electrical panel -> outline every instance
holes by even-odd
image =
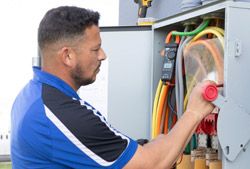
[[[114,31],[101,31],[104,49],[111,62],[109,73],[116,72],[116,74],[109,75],[109,79],[108,114],[108,120],[116,126],[122,131],[129,136],[134,135],[135,128],[138,132],[134,138],[143,137],[146,135],[140,135],[140,130],[147,133],[146,136],[153,138],[158,134],[162,132],[168,132],[182,114],[180,112],[184,111],[187,100],[183,97],[173,98],[180,93],[188,94],[189,90],[180,91],[175,89],[176,85],[174,80],[171,76],[177,72],[185,72],[185,76],[182,83],[187,86],[194,86],[194,76],[197,81],[208,79],[216,81],[218,90],[218,97],[213,102],[217,107],[212,115],[207,117],[199,126],[196,131],[196,136],[191,138],[197,141],[195,145],[192,141],[189,148],[185,149],[185,153],[190,154],[190,159],[183,158],[177,161],[176,168],[182,169],[181,162],[185,163],[191,160],[193,166],[184,169],[202,169],[203,162],[206,169],[213,169],[217,167],[224,169],[244,169],[249,168],[250,151],[249,147],[250,137],[250,121],[249,100],[250,90],[247,89],[250,85],[250,79],[247,74],[250,70],[250,59],[248,56],[250,49],[249,33],[250,3],[246,2],[232,1],[215,1],[204,5],[178,14],[167,18],[156,21],[146,39],[136,35],[141,31],[131,35],[125,34],[118,28]],[[188,40],[184,52],[183,50],[184,69],[179,70],[176,65],[181,62],[178,58],[178,54],[175,49],[180,47],[180,45],[170,45],[174,43],[181,44],[181,35],[177,41],[177,36],[167,41],[167,35],[170,34],[179,36],[178,32],[190,32],[205,25],[206,25],[202,30],[210,29],[207,32],[196,38],[197,33],[187,37],[194,37]],[[166,114],[162,113],[161,117],[163,117],[167,123],[166,127],[159,125],[159,119],[155,118],[154,114],[156,95],[158,87],[164,88],[168,108],[169,116],[166,120]],[[121,90],[123,95],[126,99],[120,100],[112,98],[120,93],[112,91],[114,86],[120,86],[115,91]],[[120,49],[122,43],[123,48],[127,45],[132,53],[127,53]],[[131,80],[133,83],[120,84],[121,79]],[[136,65],[136,69],[132,67],[134,74],[130,71],[126,73],[125,69],[130,69],[130,65]],[[122,32],[123,36],[119,37],[120,43],[116,40],[118,32]],[[173,103],[175,99],[180,99],[184,103]],[[126,119],[124,124],[120,125],[121,118]],[[141,114],[138,116],[133,116],[137,111]],[[137,130],[135,126],[139,126],[143,128]],[[190,25],[189,30],[185,30],[188,24]],[[136,100],[129,100],[134,95]],[[137,107],[135,111],[129,108],[133,107]],[[159,108],[163,113],[164,106]],[[179,111],[175,110],[175,107],[180,107]],[[116,51],[114,56],[112,46]],[[122,60],[128,55],[128,60]],[[141,79],[144,84],[138,83]],[[141,117],[144,117],[146,121],[143,121]],[[139,30],[141,27],[133,28]],[[123,106],[127,107],[122,111]],[[147,38],[151,42],[146,42]],[[125,96],[129,93],[133,95]],[[141,97],[143,93],[148,93]],[[222,162],[217,165],[217,161]],[[139,78],[142,74],[143,79]],[[209,23],[205,22],[210,19]],[[121,70],[121,74],[117,73]],[[206,57],[210,54],[211,57]],[[115,109],[111,108],[113,105]]]
[[[207,138],[210,135],[209,143],[211,147],[218,147],[217,153],[218,160],[222,160],[222,169],[233,169],[237,168],[242,169],[248,168],[250,155],[249,145],[250,137],[250,115],[248,99],[247,98],[250,93],[248,89],[250,82],[246,72],[250,71],[249,65],[250,61],[248,54],[250,51],[250,45],[248,31],[249,24],[246,19],[250,17],[250,4],[245,2],[225,1],[220,1],[218,2],[210,3],[208,4],[156,22],[153,26],[153,70],[152,74],[153,80],[151,95],[154,96],[157,89],[158,82],[161,77],[161,70],[163,59],[160,55],[161,51],[165,45],[165,41],[166,35],[172,31],[179,31],[183,32],[187,23],[197,23],[197,28],[203,19],[204,20],[208,18],[219,18],[220,22],[216,24],[224,30],[223,37],[224,41],[219,50],[223,49],[223,56],[215,65],[219,79],[217,78],[218,83],[223,84],[223,88],[220,88],[218,99],[214,101],[215,105],[218,106],[218,113],[213,117],[208,117],[207,121],[203,122],[204,129],[208,129],[208,135],[203,135],[202,126],[198,131],[199,132],[198,142],[205,147]],[[204,62],[205,58],[194,57],[198,49],[190,55],[194,58],[189,63],[195,66],[194,62]],[[199,149],[191,153],[192,158],[200,159],[203,149]],[[214,160],[212,151],[209,155],[203,152],[203,155],[206,159],[207,167],[209,166],[209,162]],[[218,138],[214,139],[214,129],[210,126],[210,122],[215,122]],[[201,72],[206,69],[208,64],[206,64],[204,68],[200,66]],[[205,45],[212,42],[208,41],[203,43],[204,47]],[[220,38],[218,38],[216,43],[220,43]],[[186,84],[191,83],[186,79]],[[215,77],[217,75],[211,74],[209,75]],[[151,110],[153,110],[153,103],[152,105]],[[193,71],[185,70],[191,72]],[[151,100],[153,101],[153,96]],[[210,61],[205,62],[209,63]]]

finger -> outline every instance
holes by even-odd
[[[202,85],[207,85],[212,84],[216,85],[216,82],[211,80],[204,79],[202,82]]]

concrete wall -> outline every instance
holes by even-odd
[[[171,16],[180,12],[181,12],[180,5],[182,0],[154,0],[152,1],[152,5],[149,9],[148,7],[147,17],[152,17],[158,19],[156,20],[161,19],[166,17]],[[137,20],[138,4],[134,3],[134,0],[120,0],[119,7],[119,25],[121,26],[136,25]]]

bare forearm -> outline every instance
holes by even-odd
[[[157,164],[159,168],[170,168],[176,160],[178,156],[182,153],[188,141],[191,137],[200,120],[198,117],[193,116],[193,114],[188,112],[189,113],[184,113],[184,114],[181,119],[177,122],[175,126],[170,132],[168,135],[162,135],[158,137],[150,143],[144,146],[145,149],[151,153],[153,154],[151,155],[158,154],[154,156],[158,157],[156,158],[152,158],[151,160],[155,159]]]
[[[191,137],[195,129],[202,119],[212,111],[214,107],[211,103],[203,99],[202,94],[203,89],[208,85],[213,84],[213,82],[207,81],[198,84],[193,90],[190,96],[189,101],[187,106],[187,110],[184,114],[178,121],[174,127],[168,135],[161,135],[149,143],[143,146],[144,147],[139,146],[134,156],[130,161],[125,167],[125,169],[149,169],[153,168],[162,169],[170,168],[179,156],[183,151],[187,143]]]

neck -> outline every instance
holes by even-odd
[[[42,70],[51,74],[63,80],[64,81],[76,91],[81,87],[74,83],[74,82],[70,76],[69,71],[66,71],[65,68],[59,68],[57,65],[57,67],[55,66],[54,68],[45,66],[42,66]]]

